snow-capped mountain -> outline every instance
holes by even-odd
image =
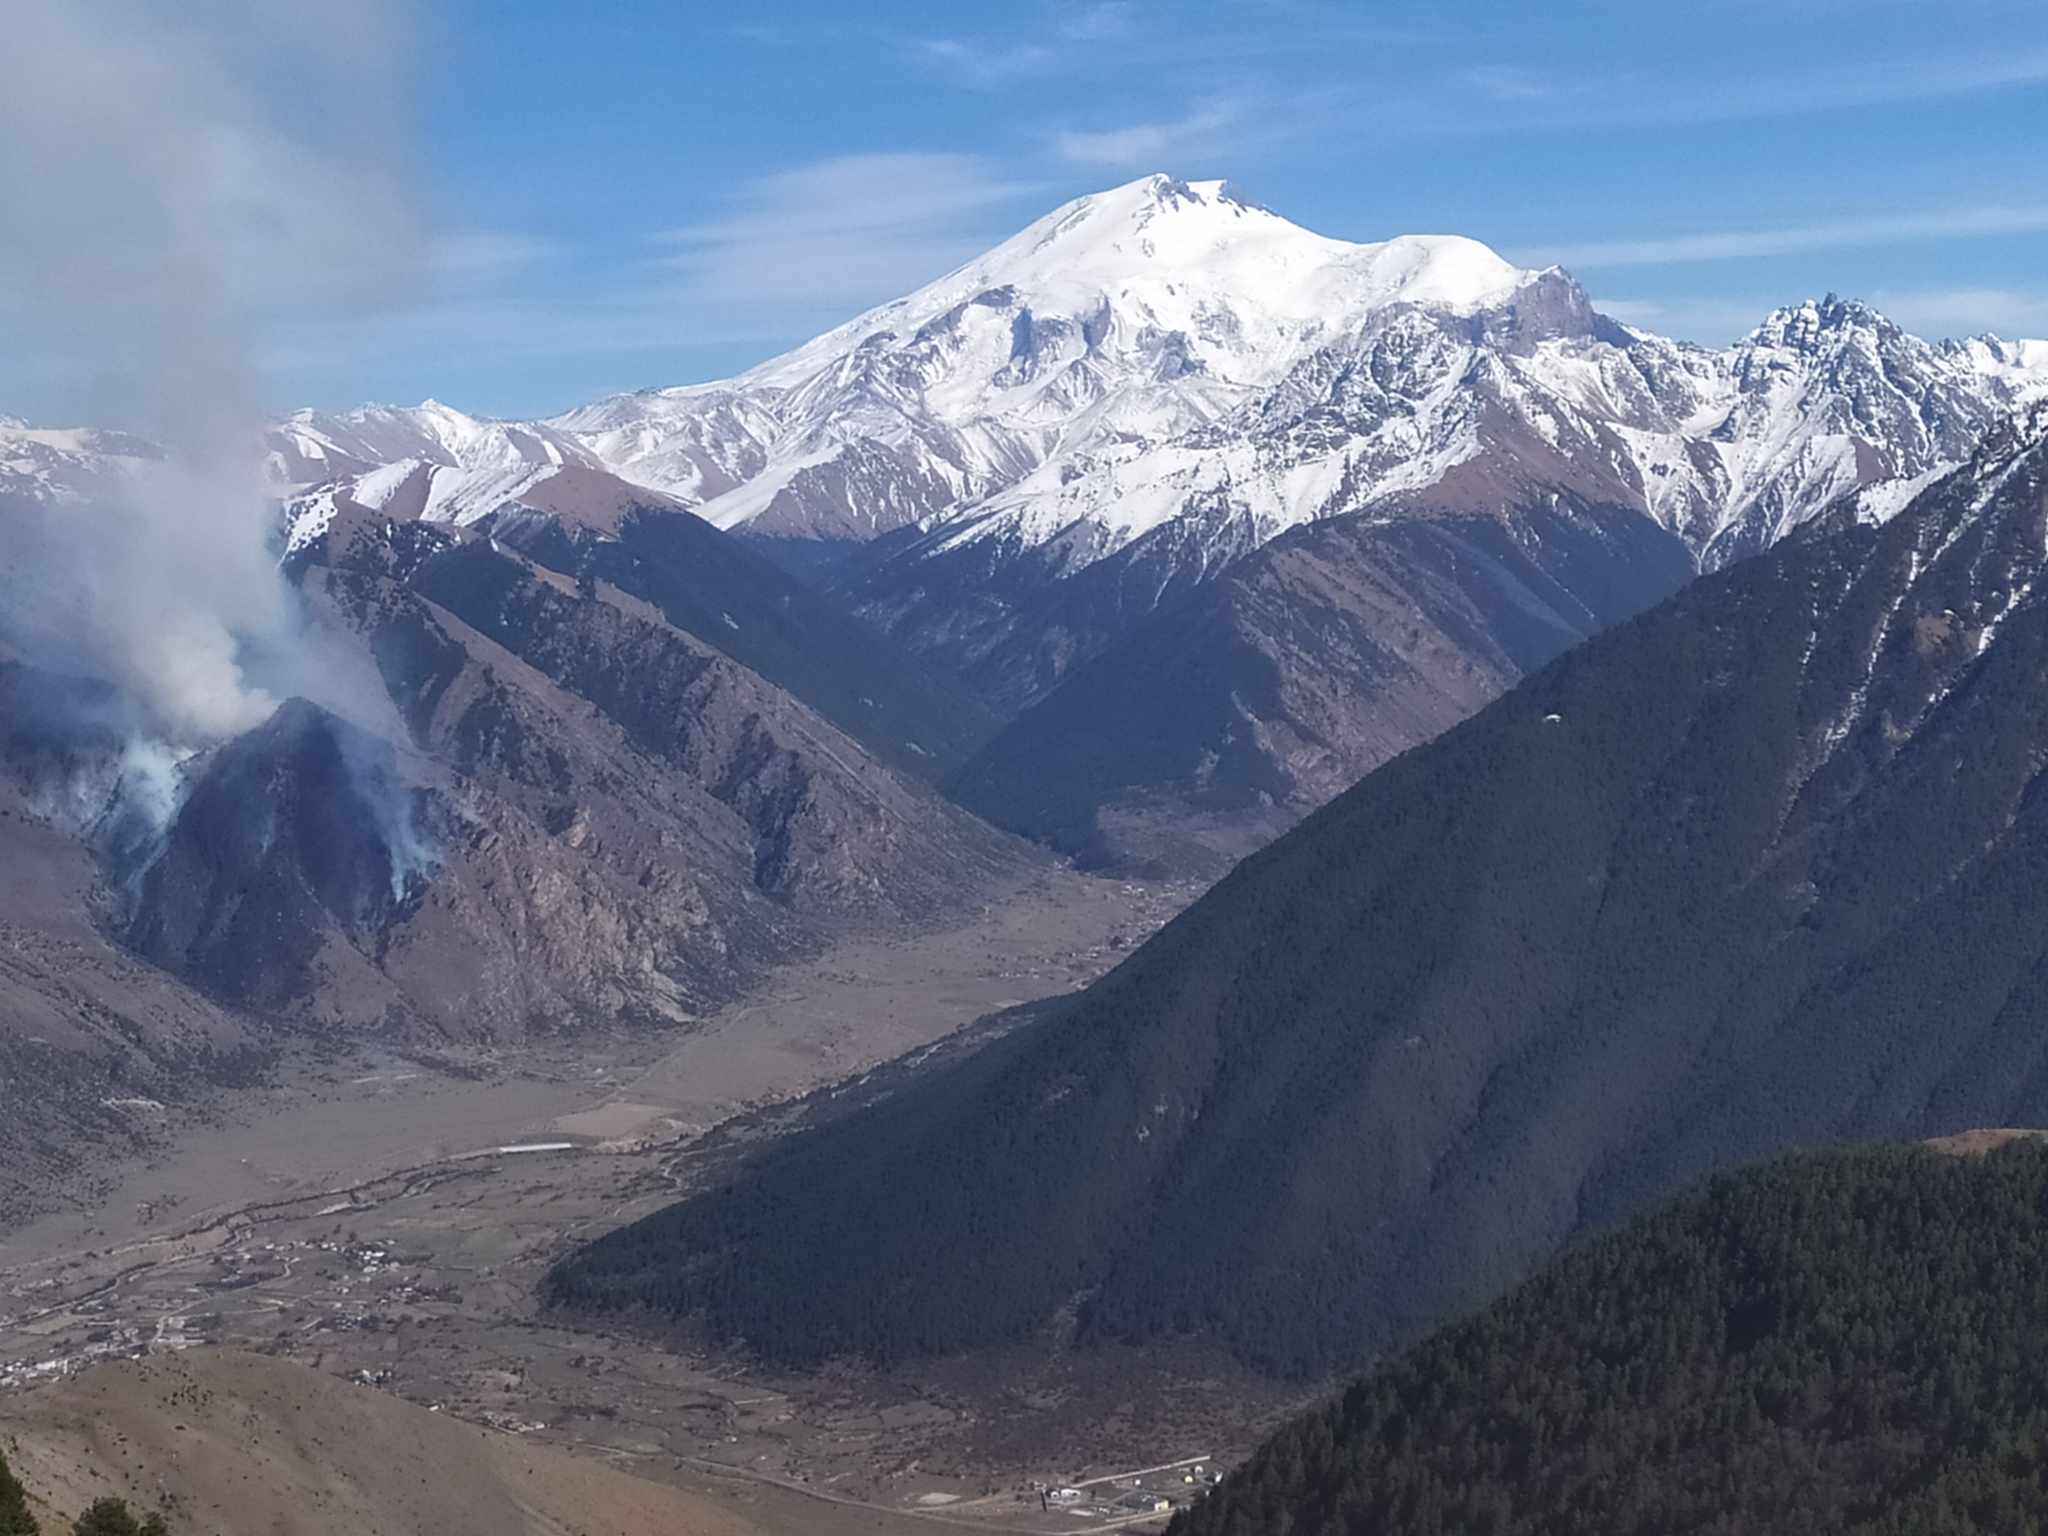
[[[1889,496],[1868,499],[1870,507],[1895,510],[1934,475],[1964,460],[1993,421],[2048,394],[2048,343],[1983,338],[1932,345],[1910,335],[1869,306],[1831,296],[1777,311],[1727,351],[1713,354],[1639,335],[1625,351],[1672,426],[1655,439],[1631,434],[1650,511],[1699,550],[1703,567],[1714,568],[1769,546],[1846,492],[1881,482],[1896,482]]]
[[[275,430],[275,473],[296,489],[294,539],[315,540],[342,511],[509,529],[552,519],[586,542],[617,540],[637,498],[747,536],[1013,720],[954,785],[985,815],[1111,862],[1133,859],[1192,810],[1226,819],[1214,850],[1239,852],[1375,765],[1443,728],[1562,648],[1660,598],[1689,576],[1766,548],[1853,490],[1862,517],[1881,519],[1970,452],[1994,421],[2048,392],[2048,342],[1921,342],[1867,306],[1830,297],[1782,309],[1721,352],[1660,338],[1601,317],[1568,273],[1523,270],[1467,238],[1419,235],[1357,245],[1307,232],[1215,183],[1152,177],[1066,205],[958,271],[729,381],[616,396],[540,424],[478,421],[441,406],[295,417]],[[1149,712],[1118,704],[1136,690],[1161,706]]]
[[[632,478],[702,499],[701,513],[717,524],[779,536],[868,538],[909,522],[952,517],[1037,475],[1055,488],[1136,446],[1167,443],[1215,423],[1286,378],[1302,358],[1353,333],[1391,304],[1424,304],[1465,316],[1503,303],[1533,280],[1475,242],[1451,237],[1412,237],[1360,246],[1315,236],[1211,183],[1188,184],[1156,177],[1069,204],[957,272],[724,385],[616,397],[553,423],[585,441]],[[1165,494],[1095,514],[1114,546],[1175,515]],[[708,412],[749,430],[757,449],[735,452],[729,437],[713,468],[700,445],[722,439],[704,429]],[[1038,540],[1058,534],[1067,521],[1053,500],[1031,530]]]
[[[163,451],[154,445],[130,434],[90,429],[37,429],[16,418],[0,416],[0,503],[31,504],[62,503],[100,494],[122,483],[136,466],[161,460]]]
[[[294,507],[293,542],[304,542],[308,517],[316,528],[332,513],[337,492],[360,507],[407,519],[464,524],[512,503],[567,471],[583,471],[575,480],[610,473],[603,461],[574,439],[545,424],[501,422],[475,418],[431,400],[414,409],[368,405],[338,416],[302,411],[276,425],[270,434],[270,476],[279,485],[316,487],[316,496]]]
[[[1068,205],[958,272],[728,382],[613,397],[544,424],[481,423],[432,402],[413,411],[373,407],[331,418],[304,412],[277,426],[274,467],[283,483],[305,485],[408,462],[435,469],[430,518],[464,521],[514,477],[577,461],[606,465],[636,483],[684,497],[714,524],[772,536],[865,539],[913,523],[955,520],[1038,471],[1056,489],[1097,466],[1217,423],[1392,305],[1415,304],[1473,316],[1538,282],[1472,240],[1414,236],[1362,247],[1316,236],[1237,198],[1221,183],[1186,184],[1156,177]],[[1103,552],[1175,516],[1179,508],[1167,490],[1103,516]],[[1048,498],[1036,532],[1057,535],[1058,498]]]
[[[1424,495],[1474,509],[1501,500],[1504,484],[1558,481],[1629,498],[1713,565],[1768,544],[1845,490],[1882,478],[1914,479],[1960,459],[1993,417],[2048,390],[2048,343],[1927,345],[1862,306],[1830,299],[1776,312],[1738,345],[1718,353],[1636,332],[1601,318],[1566,273],[1517,269],[1474,240],[1416,235],[1361,246],[1313,234],[1213,183],[1153,177],[1068,204],[962,269],[730,381],[612,397],[543,424],[484,423],[439,406],[292,418],[275,432],[280,478],[299,485],[381,469],[357,496],[371,501],[423,470],[423,516],[464,522],[571,464],[601,469],[680,498],[717,526],[780,539],[863,541],[915,526],[926,555],[985,541],[1043,553],[1067,574],[1182,518],[1229,524],[1253,547],[1291,526]]]

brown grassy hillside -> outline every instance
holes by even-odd
[[[194,1351],[103,1365],[74,1378],[0,1401],[0,1443],[17,1475],[48,1508],[70,1516],[104,1494],[125,1497],[138,1511],[162,1507],[174,1536],[536,1536],[759,1536],[753,1525],[694,1496],[521,1437],[478,1427],[299,1365],[245,1353]]]

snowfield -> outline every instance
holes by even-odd
[[[721,527],[769,537],[859,541],[914,527],[932,555],[984,544],[1007,559],[1026,552],[1069,574],[1175,523],[1198,554],[1210,533],[1239,553],[1301,523],[1347,513],[1501,512],[1533,492],[1561,489],[1635,507],[1684,539],[1707,568],[1769,545],[1848,491],[1882,482],[1914,483],[1963,458],[1992,420],[2048,392],[2048,341],[1923,343],[1863,305],[1831,298],[1783,309],[1724,352],[1665,340],[1601,317],[1567,273],[1518,269],[1476,241],[1441,234],[1355,245],[1314,234],[1235,196],[1225,184],[1152,177],[1068,204],[959,270],[731,380],[610,397],[546,422],[488,421],[437,403],[291,416],[273,427],[271,475],[295,502],[296,539],[327,526],[338,498],[387,516],[467,524],[513,505],[572,511],[590,501],[592,476],[662,493]],[[48,434],[0,424],[0,490],[37,494],[92,474],[91,434]],[[1900,497],[1866,496],[1863,508],[1897,506]]]

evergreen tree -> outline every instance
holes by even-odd
[[[124,1500],[117,1497],[104,1497],[95,1501],[73,1526],[73,1536],[167,1536],[167,1528],[161,1514],[153,1512],[138,1521]]]
[[[0,1456],[0,1536],[39,1536],[39,1525],[28,1507],[26,1492],[5,1461],[4,1456]]]

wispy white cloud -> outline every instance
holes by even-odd
[[[277,383],[318,377],[324,369],[343,370],[367,357],[402,358],[409,354],[488,356],[531,350],[559,349],[573,336],[590,337],[590,303],[561,297],[549,268],[570,253],[554,242],[515,231],[472,229],[445,232],[419,244],[400,289],[406,301],[369,313],[309,309],[273,315],[256,338],[254,359],[277,403],[302,403],[292,393],[276,396]]]
[[[934,278],[984,249],[1004,231],[989,228],[993,212],[1032,190],[1009,181],[976,156],[918,153],[839,157],[767,176],[745,190],[731,214],[671,231],[660,238],[671,250],[657,265],[677,284],[676,301],[713,324],[747,323],[770,316],[785,328],[794,316],[855,309],[896,296]]]
[[[1526,264],[1592,268],[1611,266],[1654,266],[1778,256],[1810,251],[2048,231],[2048,206],[2004,206],[1898,214],[1769,229],[1713,231],[1680,236],[1543,248],[1515,253]]]
[[[446,284],[462,285],[494,281],[523,273],[562,254],[556,243],[518,232],[480,229],[452,232],[431,240],[424,255],[429,273]]]
[[[979,89],[1001,89],[1022,81],[1071,72],[1097,61],[1102,47],[1132,40],[1140,34],[1138,7],[1130,0],[1097,0],[1093,3],[1061,4],[1040,27],[1006,37],[955,35],[916,38],[908,44],[911,56],[953,84]]]
[[[2048,49],[2026,48],[1999,52],[1965,50],[1848,61],[1802,61],[1796,72],[1756,64],[1753,59],[1708,59],[1691,68],[1675,69],[1671,58],[1633,66],[1615,63],[1590,76],[1581,64],[1532,65],[1521,60],[1474,64],[1421,60],[1402,75],[1361,77],[1340,100],[1344,118],[1372,110],[1384,131],[1406,137],[1464,136],[1614,126],[1694,126],[1829,114],[1967,97],[2048,83]],[[1336,118],[1317,125],[1327,132]]]
[[[1054,142],[1059,157],[1069,164],[1106,170],[1141,171],[1183,166],[1191,159],[1218,151],[1243,118],[1240,110],[1231,104],[1214,104],[1172,122],[1134,125],[1104,132],[1062,131]]]
[[[1756,328],[1778,302],[1761,298],[1750,300],[1713,296],[1652,299],[1592,297],[1595,310],[1632,327],[1670,338],[1716,347],[1725,345]]]
[[[914,56],[945,75],[951,82],[980,89],[1000,87],[1050,72],[1059,59],[1058,49],[1036,42],[998,43],[966,38],[921,38],[911,45]]]
[[[2048,82],[2048,48],[2036,47],[1992,53],[1957,54],[1946,57],[1906,57],[1819,74],[1806,98],[1815,107],[1855,106],[1947,97]],[[1761,102],[1751,93],[1734,104],[1742,107],[1767,106],[1774,100],[1780,108],[1800,106],[1803,97],[1796,80],[1770,80]]]
[[[1055,16],[1054,30],[1057,35],[1068,40],[1083,42],[1105,41],[1130,35],[1137,29],[1139,7],[1131,0],[1097,0],[1093,3],[1064,6]]]
[[[437,240],[428,256],[431,293],[418,305],[363,325],[317,315],[266,334],[262,365],[280,381],[314,377],[344,359],[373,371],[428,354],[475,380],[547,364],[549,385],[515,400],[474,400],[482,409],[555,410],[607,388],[637,387],[653,376],[665,382],[716,375],[667,373],[649,358],[717,358],[717,371],[733,371],[934,279],[1013,232],[1020,211],[1038,212],[1045,189],[1019,185],[979,158],[955,154],[886,154],[829,159],[760,177],[704,219],[654,236],[658,254],[625,268],[605,287],[562,290],[553,272],[585,254],[510,231],[469,231]],[[593,384],[564,382],[563,364],[607,357],[619,371]],[[461,385],[443,384],[435,390],[461,396]]]
[[[1487,66],[1467,70],[1463,76],[1463,83],[1483,96],[1498,102],[1529,103],[1550,101],[1558,94],[1554,85],[1542,80],[1525,68],[1510,66]]]
[[[2048,337],[2048,294],[2019,292],[1995,288],[1961,288],[1948,290],[1874,293],[1870,302],[1910,331],[1927,336],[1962,336],[1994,333],[2010,340],[2022,337]]]

